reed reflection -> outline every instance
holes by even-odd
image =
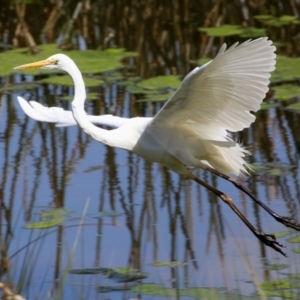
[[[274,256],[259,242],[255,242],[253,237],[243,236],[230,213],[207,191],[171,174],[167,169],[143,161],[134,155],[98,145],[78,129],[65,129],[28,120],[20,110],[15,98],[19,92],[1,92],[0,105],[0,211],[1,277],[17,282],[20,277],[16,275],[24,262],[31,263],[33,278],[50,278],[54,291],[63,276],[63,272],[73,239],[72,226],[80,226],[69,221],[57,227],[43,239],[40,253],[36,261],[30,260],[31,240],[45,233],[31,233],[22,228],[26,223],[37,219],[36,213],[45,205],[75,210],[74,216],[79,217],[81,213],[78,203],[82,204],[88,195],[99,213],[107,210],[120,212],[124,216],[94,219],[87,216],[86,223],[90,224],[74,258],[74,267],[130,266],[162,278],[155,280],[171,287],[198,285],[224,286],[229,289],[236,288],[235,279],[242,273],[250,280],[234,238],[251,247],[250,260],[258,277],[262,280],[272,279],[272,272],[264,268],[274,261]],[[207,26],[234,21],[238,23],[257,24],[253,16],[258,13],[258,7],[239,3],[234,8],[228,3],[205,1],[199,6],[197,2],[175,1],[173,6],[157,1],[140,3],[129,1],[120,5],[116,2],[85,1],[69,32],[61,32],[61,28],[70,23],[71,17],[77,6],[72,2],[67,8],[58,1],[48,1],[48,11],[41,11],[39,5],[14,4],[12,12],[6,2],[1,9],[8,16],[4,21],[11,33],[3,32],[5,26],[0,28],[1,33],[15,46],[29,46],[34,51],[42,35],[43,41],[54,42],[60,35],[65,48],[79,47],[79,37],[85,37],[85,44],[90,48],[116,46],[139,52],[138,58],[123,60],[130,68],[123,72],[124,76],[138,76],[145,78],[163,74],[186,74],[195,66],[191,61],[199,58],[204,53],[213,53],[225,38],[209,38],[198,31],[198,27]],[[239,138],[254,155],[249,157],[249,163],[266,169],[257,168],[250,178],[245,178],[244,183],[251,191],[272,206],[295,219],[299,218],[299,172],[298,168],[299,146],[299,118],[297,113],[280,108],[258,112],[255,125],[242,133]],[[162,103],[140,102],[142,95],[129,93],[114,80],[91,90],[99,95],[99,100],[87,103],[87,112],[96,115],[111,113],[120,116],[153,116],[162,107]],[[199,171],[198,175],[215,187],[224,188],[235,198],[243,213],[252,220],[259,230],[268,226],[273,231],[283,230],[281,226],[272,227],[266,220],[264,213],[244,196],[205,172]],[[37,88],[22,91],[33,100],[39,100],[43,105],[63,107],[70,110],[70,102],[61,100],[61,96],[73,94],[73,88],[55,86],[48,84],[39,84]],[[290,40],[297,30],[295,25],[283,30],[277,28],[267,33],[274,39]],[[274,3],[268,1],[264,4],[266,11],[271,7],[278,12],[291,12],[291,2],[281,1]],[[166,273],[150,265],[162,261],[179,261],[184,264],[179,267],[167,267]],[[123,255],[114,261],[106,252],[109,247],[123,251]],[[18,81],[12,75],[1,79],[1,87]],[[56,265],[45,275],[42,261],[46,259],[49,265]],[[277,51],[297,53],[297,46],[293,43],[290,49]],[[289,247],[290,265],[295,265],[296,259]],[[30,78],[24,76],[20,82],[36,81],[40,76]],[[231,45],[238,38],[229,36],[225,41]],[[33,289],[23,284],[22,289],[31,293]],[[30,244],[15,257],[16,252],[26,244]],[[214,276],[214,281],[207,280],[211,271]],[[91,160],[100,168],[92,169]],[[245,282],[240,283],[241,289],[246,288]],[[69,42],[75,37],[75,45]],[[115,235],[111,235],[111,226],[114,230]],[[297,6],[293,6],[292,11],[297,11]],[[236,266],[235,274],[232,270],[232,266]],[[43,290],[50,291],[48,286]]]

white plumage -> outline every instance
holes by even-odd
[[[66,126],[75,125],[74,115],[82,129],[99,141],[112,146],[126,149],[134,152],[148,160],[161,163],[179,174],[189,176],[190,172],[185,168],[189,166],[206,168],[211,167],[225,174],[235,174],[246,173],[244,156],[249,153],[239,144],[231,140],[229,132],[236,132],[248,127],[256,119],[252,113],[257,111],[268,90],[270,73],[275,67],[275,48],[267,38],[262,38],[252,41],[247,41],[240,45],[235,44],[227,50],[225,43],[221,48],[215,59],[202,66],[196,68],[186,76],[179,88],[153,119],[149,118],[136,118],[130,119],[117,117],[109,115],[99,116],[90,116],[85,114],[83,107],[85,96],[84,84],[80,72],[72,60],[61,54],[51,56],[41,68],[61,68],[70,74],[75,84],[75,97],[73,103],[73,115],[69,112],[56,107],[46,108],[33,101],[29,104],[19,96],[19,102],[27,115],[39,121],[54,122],[59,126]],[[106,131],[95,126],[90,123],[117,127],[117,129]]]

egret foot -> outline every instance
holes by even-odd
[[[278,242],[277,243],[275,235],[271,234],[268,234],[260,232],[253,232],[257,238],[267,246],[268,246],[272,248],[278,252],[285,256],[288,256],[282,250],[281,248],[284,248],[284,246]]]

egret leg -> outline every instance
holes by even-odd
[[[210,168],[206,169],[208,170],[212,173],[230,182],[236,187],[240,190],[244,192],[246,194],[259,205],[266,211],[277,221],[283,224],[288,227],[292,228],[298,231],[300,231],[300,224],[298,223],[294,220],[288,217],[281,216],[276,213],[266,205],[254,196],[242,183],[237,180],[214,169]]]
[[[267,246],[269,246],[283,255],[286,256],[286,254],[281,250],[283,249],[279,248],[284,246],[276,241],[276,237],[272,234],[268,234],[261,232],[254,227],[241,212],[235,205],[230,197],[224,193],[216,189],[200,179],[194,175],[193,175],[192,179],[212,192],[220,198],[227,204],[252,232],[257,238]]]

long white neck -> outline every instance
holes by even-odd
[[[64,70],[70,75],[73,81],[75,88],[75,92],[74,99],[72,103],[73,116],[78,124],[84,131],[95,139],[103,143],[108,145],[115,146],[115,140],[113,135],[110,131],[102,129],[92,124],[88,119],[85,112],[84,107],[84,102],[86,98],[85,85],[81,73],[73,61],[68,66],[68,68]]]

